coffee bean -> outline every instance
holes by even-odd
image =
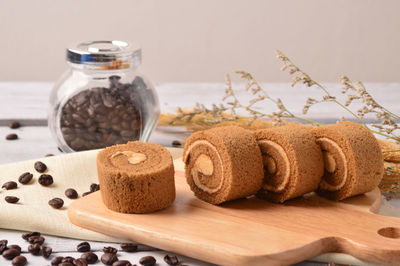
[[[55,257],[54,257],[51,262],[51,265],[53,266],[57,266],[63,261],[61,260],[65,257],[59,256]]]
[[[38,161],[34,163],[34,167],[37,172],[42,173],[46,171],[47,170],[47,166],[42,162],[40,161]]]
[[[55,209],[59,209],[63,207],[64,201],[60,198],[55,198],[51,199],[48,203],[49,205]]]
[[[18,135],[13,133],[14,134],[9,134],[6,136],[6,140],[14,140],[18,139]]]
[[[130,243],[123,243],[121,244],[120,245],[121,249],[126,252],[133,252],[137,251],[138,247],[136,244]]]
[[[169,265],[174,266],[179,264],[179,260],[178,260],[177,256],[171,256],[167,255],[164,257],[164,261]]]
[[[41,245],[39,244],[32,244],[28,246],[28,252],[32,254],[33,255],[39,255],[40,253],[40,249]]]
[[[16,189],[18,185],[17,184],[17,183],[13,181],[9,181],[5,183],[4,183],[2,187],[3,188],[7,190],[14,189]]]
[[[20,255],[21,252],[19,250],[15,249],[8,249],[4,251],[3,252],[2,254],[5,259],[10,260],[14,259],[15,257]]]
[[[19,200],[19,198],[14,196],[6,196],[5,199],[6,202],[13,204],[17,203]]]
[[[115,262],[111,265],[114,266],[132,266],[132,264],[127,260],[119,260]]]
[[[22,238],[27,241],[28,241],[29,238],[35,236],[39,236],[42,234],[39,232],[28,232],[30,233],[26,233],[22,234]]]
[[[63,258],[62,261],[62,262],[73,263],[73,261],[76,259],[70,256],[67,256]]]
[[[86,252],[90,251],[91,247],[89,243],[87,242],[82,242],[78,244],[77,247],[77,251],[80,252]]]
[[[50,175],[46,174],[42,174],[42,176],[41,174],[38,180],[39,184],[41,184],[43,186],[48,186],[52,184],[53,184],[53,177]]]
[[[117,256],[115,254],[111,253],[104,253],[101,257],[101,262],[106,265],[111,265],[116,261],[118,260]]]
[[[98,257],[95,253],[91,252],[86,252],[81,255],[81,258],[86,260],[88,264],[93,264],[97,262],[98,258]]]
[[[19,178],[18,177],[18,181],[22,184],[27,184],[32,180],[33,176],[34,175],[28,172],[24,172],[26,173],[21,174]]]
[[[12,261],[12,265],[15,266],[22,266],[26,265],[27,261],[26,257],[24,256],[19,255],[19,256],[14,257]]]
[[[48,258],[51,254],[52,252],[52,248],[44,246],[41,246],[40,253],[44,258]]]
[[[89,192],[84,192],[82,195],[82,197],[84,197],[92,193],[91,191],[87,191]]]
[[[75,199],[78,198],[78,194],[76,190],[72,188],[67,188],[69,189],[65,190],[65,196],[71,199]]]
[[[20,127],[21,126],[19,122],[15,121],[14,121],[10,123],[9,127],[12,129],[16,129]]]
[[[144,256],[146,257],[142,257],[139,261],[140,264],[146,266],[151,266],[155,265],[156,261],[156,259],[152,256]]]
[[[59,266],[74,266],[74,264],[69,262],[63,262],[59,264],[57,265]]]
[[[46,154],[45,157],[51,157],[55,155],[53,154],[49,153],[51,154]]]
[[[32,236],[28,238],[28,242],[31,244],[37,244],[41,245],[43,244],[45,240],[44,237],[40,236]]]
[[[0,240],[0,256],[3,252],[3,251],[7,249],[8,240]]]
[[[75,259],[73,262],[73,265],[78,266],[87,266],[88,264],[86,260],[81,258],[77,258],[79,259]]]
[[[96,192],[96,191],[100,190],[100,185],[95,183],[92,183],[90,186],[90,191],[92,192]]]
[[[110,253],[115,254],[119,251],[115,248],[110,246],[108,247],[104,247],[103,250],[104,253]]]
[[[176,140],[172,141],[172,146],[175,147],[181,147],[182,143],[180,141]]]
[[[21,251],[21,247],[18,245],[9,245],[8,244],[7,249],[17,249],[20,253]]]

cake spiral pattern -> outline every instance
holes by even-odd
[[[146,143],[135,141],[109,147],[99,152],[97,158],[97,167],[101,193],[104,204],[110,209],[118,212],[129,213],[148,213],[165,208],[172,204],[175,198],[174,168],[172,158],[169,152],[162,146],[152,143]]]
[[[312,129],[312,133],[315,135],[317,143],[320,145],[323,154],[325,169],[321,183],[318,190],[319,194],[333,200],[341,200],[346,198],[373,190],[379,183],[383,176],[384,168],[383,163],[383,159],[379,144],[371,132],[365,127],[357,123],[347,121],[327,126],[320,127]]]
[[[226,126],[197,132],[192,134],[185,143],[183,159],[185,166],[185,174],[188,183],[195,196],[207,202],[214,204],[219,204],[223,202],[249,196],[255,194],[261,186],[263,177],[262,159],[260,150],[252,133],[242,128],[234,126]]]
[[[324,165],[321,151],[319,147],[315,142],[315,138],[311,132],[309,127],[298,125],[287,125],[287,126],[258,130],[254,132],[258,143],[262,153],[264,168],[264,181],[262,189],[257,194],[257,196],[275,202],[281,203],[289,199],[297,197],[317,189],[324,171]]]

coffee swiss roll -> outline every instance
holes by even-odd
[[[317,142],[322,149],[325,166],[324,174],[318,190],[319,194],[333,200],[340,200],[370,191],[377,187],[383,176],[384,169],[382,153],[379,145],[373,134],[365,127],[357,123],[351,122],[341,122],[333,125],[319,127],[312,130]]]
[[[292,124],[284,126],[258,130],[254,132],[263,157],[264,173],[264,182],[262,188],[257,194],[258,197],[277,203],[281,203],[289,199],[304,195],[317,189],[324,171],[324,166],[322,154],[320,147],[316,144],[316,140],[314,136],[310,131],[312,127]]]
[[[148,213],[165,208],[172,204],[175,198],[174,168],[172,158],[168,150],[161,146],[153,143],[146,143],[134,141],[123,144],[111,146],[99,152],[97,158],[97,165],[100,187],[103,203],[111,210],[124,213]]]
[[[234,126],[228,126],[224,127],[219,127],[194,133],[189,137],[185,143],[183,158],[185,165],[185,173],[187,182],[197,198],[212,204],[219,204],[231,200],[246,197],[255,194],[262,185],[263,173],[262,156],[254,135],[249,131],[240,127]]]

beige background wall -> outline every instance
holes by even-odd
[[[189,0],[151,0],[143,1],[70,0],[66,1],[44,0],[7,1],[0,0],[0,49],[2,60],[0,67],[0,81],[40,80],[53,81],[65,70],[64,48],[72,43],[85,40],[106,39],[138,40],[143,48],[143,60],[142,71],[156,82],[208,81],[213,82],[223,81],[224,73],[238,69],[244,69],[254,73],[259,81],[288,81],[287,75],[279,71],[280,64],[275,58],[274,50],[278,48],[283,51],[317,79],[324,81],[335,81],[343,72],[355,79],[366,81],[400,82],[400,1],[394,0],[383,1],[361,0],[300,0],[296,1],[282,0],[278,1],[212,0],[193,1]]]

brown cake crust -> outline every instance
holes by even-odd
[[[153,143],[146,143],[135,141],[109,147],[99,152],[97,158],[97,167],[101,193],[104,204],[110,209],[118,212],[127,213],[147,213],[162,209],[171,205],[175,198],[174,168],[172,158],[168,150],[161,146]]]
[[[255,131],[254,133],[263,155],[265,174],[263,187],[257,194],[258,197],[272,201],[281,203],[289,199],[297,197],[317,189],[322,177],[324,164],[323,165],[322,153],[315,141],[315,137],[310,133],[311,127],[290,124],[286,126],[264,129]],[[275,167],[271,170],[267,158],[274,162]]]
[[[187,181],[191,189],[198,198],[204,201],[214,204],[219,204],[231,200],[246,197],[254,194],[258,191],[262,184],[263,174],[263,170],[261,153],[252,132],[236,126],[225,126],[197,132],[192,134],[185,143],[183,160],[185,163],[185,173]]]
[[[315,128],[311,131],[317,137],[317,142],[321,144],[321,148],[331,154],[335,160],[335,167],[334,171],[325,171],[322,181],[318,190],[319,194],[333,200],[340,200],[370,191],[377,187],[383,176],[384,168],[383,163],[383,159],[380,147],[376,139],[368,129],[357,123],[345,121],[332,125]]]

